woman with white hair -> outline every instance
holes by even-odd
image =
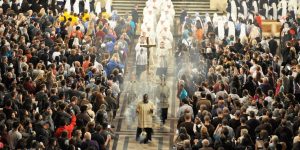
[[[86,132],[84,135],[84,139],[82,140],[84,140],[81,145],[80,148],[83,149],[99,149],[99,145],[96,141],[92,140],[91,139],[91,134],[90,132]]]
[[[279,140],[278,136],[274,135],[273,135],[270,140],[269,145],[269,149],[272,150],[285,149],[286,147],[285,143],[281,143]]]
[[[237,140],[237,147],[244,148],[242,149],[251,148],[249,149],[254,148],[254,144],[249,134],[247,129],[241,129],[240,133],[241,135]]]

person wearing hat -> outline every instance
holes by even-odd
[[[168,110],[169,106],[169,101],[168,101],[170,94],[170,89],[166,84],[165,77],[164,74],[161,78],[161,84],[156,88],[157,92],[156,93],[156,97],[159,101],[159,106],[161,109],[161,120],[163,124],[165,124],[165,120],[167,119]]]

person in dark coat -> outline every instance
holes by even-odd
[[[76,117],[78,122],[79,121],[83,121],[84,125],[85,125],[92,120],[91,119],[91,118],[87,112],[87,105],[84,105],[80,107],[80,111],[81,111]]]
[[[91,139],[97,142],[99,146],[100,149],[105,149],[105,147],[107,143],[104,139],[104,138],[100,133],[102,129],[101,125],[97,125],[95,128],[95,132],[93,134],[92,132],[92,137]]]
[[[87,149],[99,150],[99,146],[97,142],[91,139],[91,134],[90,132],[86,132],[84,135],[84,143],[83,141],[80,147],[80,148],[84,150]]]
[[[37,137],[36,135],[36,140],[40,142],[44,142],[48,140],[49,138],[50,140],[51,135],[51,131],[49,130],[50,124],[48,121],[41,121],[41,123],[40,121],[35,129],[36,133]]]
[[[272,35],[271,38],[269,42],[268,43],[269,45],[269,49],[272,55],[275,56],[276,55],[276,51],[278,47],[278,43],[277,42]]]
[[[257,86],[255,82],[253,81],[253,77],[251,76],[249,76],[246,82],[243,87],[243,89],[247,89],[248,90],[250,95],[253,96],[255,95],[255,91]]]
[[[39,4],[39,0],[36,0],[35,2],[34,0],[31,6],[31,10],[34,12],[37,12],[37,14],[40,10],[41,9],[41,5]]]
[[[290,64],[291,58],[291,51],[290,53],[291,43],[290,42],[286,42],[286,46],[281,52],[282,56],[282,60],[283,58],[281,66],[286,66],[284,65]]]
[[[281,125],[275,130],[275,134],[278,136],[279,140],[286,143],[287,149],[291,149],[292,148],[293,134],[292,130],[287,127],[287,122],[284,118],[281,122]]]
[[[187,15],[187,11],[183,9],[181,12],[180,17],[180,23],[183,24],[185,20],[185,18]]]
[[[3,0],[2,9],[3,9],[3,13],[6,13],[7,11],[10,7],[10,6],[7,0]]]
[[[16,1],[17,0],[12,0],[11,9],[12,10],[16,13],[20,12],[19,11],[18,5]]]
[[[22,4],[21,5],[20,12],[24,13],[28,11],[29,9],[30,11],[30,7],[29,4],[27,0],[23,0]]]
[[[138,9],[138,5],[136,4],[134,9],[132,9],[131,13],[132,19],[132,20],[136,25],[138,23],[139,15],[137,11]]]

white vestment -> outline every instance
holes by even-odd
[[[158,62],[158,68],[166,68],[167,66],[167,57],[169,54],[169,50],[171,47],[167,45],[170,45],[168,40],[161,40],[162,44],[161,42],[160,45],[157,50]]]
[[[73,10],[75,14],[79,14],[80,13],[79,6],[79,0],[76,0],[74,4],[73,5]]]
[[[95,11],[98,16],[101,12],[101,2],[102,1],[98,0],[95,2]]]
[[[217,13],[214,13],[212,21],[214,27],[217,27],[218,23],[218,17]]]
[[[211,22],[211,19],[208,13],[206,13],[205,18],[205,24],[208,24],[206,23]]]
[[[246,37],[246,26],[243,22],[241,25],[241,29],[240,33],[239,38],[242,39],[245,37]]]
[[[166,19],[164,19],[161,17],[156,27],[156,33],[158,33],[162,31],[163,29],[163,28],[167,27],[170,31],[171,27],[170,22]]]
[[[298,8],[296,14],[296,15],[300,14],[300,1],[298,4]]]
[[[296,14],[296,12],[295,10],[297,10],[297,5],[298,7],[297,0],[289,0],[288,4],[288,8],[289,6],[290,10],[294,10]]]
[[[234,36],[235,38],[235,26],[233,22],[232,21],[228,21],[228,28],[229,26],[228,31],[228,38],[230,36]]]
[[[258,5],[256,0],[254,0],[252,4],[252,5],[254,8],[254,12],[257,13],[258,13]]]
[[[236,0],[231,0],[231,17],[233,21],[236,21],[237,19],[237,7],[235,1]]]
[[[146,23],[147,25],[147,27],[151,28],[151,30],[155,31],[155,30],[157,23],[156,15],[149,7],[146,11],[146,13],[144,15],[143,19],[143,23]]]
[[[253,14],[249,14],[248,19],[249,20],[250,20],[254,21],[254,17]]]
[[[224,17],[219,16],[218,19],[219,17],[218,22],[218,36],[220,40],[224,39],[225,35],[224,23],[223,18]]]
[[[67,0],[65,4],[64,9],[66,9],[67,12],[71,12],[71,6],[72,8],[71,4],[71,0]]]
[[[170,43],[173,43],[173,36],[170,30],[168,29],[164,29],[158,33],[157,34],[158,43],[162,42],[160,41],[163,40],[163,36],[167,41],[168,39],[168,43],[166,43],[167,46],[169,42]]]
[[[161,8],[167,8],[168,7],[174,9],[174,6],[171,0],[164,0],[166,1],[162,1],[161,4]]]
[[[174,15],[172,14],[171,13],[169,10],[162,10],[161,13],[161,18],[159,19],[164,19],[169,21],[170,25],[173,26],[173,25],[174,19],[173,21]]]
[[[287,11],[287,1],[285,0],[281,0],[278,5],[279,6],[277,7],[282,9],[282,13],[280,14],[282,17],[286,17]]]
[[[136,54],[136,65],[147,65],[147,49],[143,47],[140,46],[140,43],[138,43],[135,48]]]
[[[86,9],[89,14],[90,11],[90,1],[89,0],[85,0],[84,7],[85,11]]]
[[[161,6],[161,0],[149,0],[146,2],[146,6],[152,6],[153,10],[154,8],[154,13],[157,15],[159,15]]]
[[[105,7],[106,11],[110,16],[112,12],[111,9],[111,0],[107,0],[106,3]]]
[[[246,1],[242,1],[243,12],[244,18],[247,18],[248,16],[248,9]]]
[[[271,4],[273,11],[273,15],[272,16],[273,18],[271,19],[276,20],[277,20],[277,8],[276,3],[272,3],[272,6]]]

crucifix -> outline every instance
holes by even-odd
[[[149,74],[150,63],[149,59],[150,61],[150,48],[152,47],[156,47],[156,45],[151,45],[149,42],[149,37],[147,37],[146,40],[146,45],[140,45],[140,47],[148,48],[147,49],[147,73]]]

